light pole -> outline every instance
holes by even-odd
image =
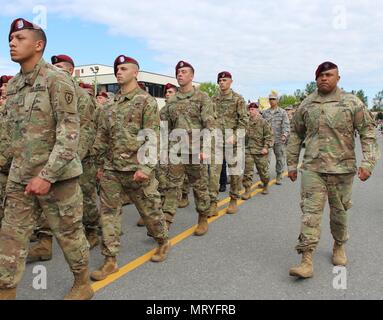
[[[90,68],[92,72],[93,72],[95,76],[95,81],[94,79],[95,85],[94,89],[95,93],[95,98],[97,95],[97,73],[99,72],[99,68],[100,67],[96,66],[94,68],[92,67]]]

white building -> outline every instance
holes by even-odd
[[[119,88],[114,72],[114,67],[100,64],[93,64],[91,65],[87,65],[77,66],[74,73],[76,78],[77,78],[82,82],[94,85],[97,82],[97,91],[117,92]],[[165,105],[164,92],[164,86],[168,83],[178,86],[176,78],[174,77],[144,71],[140,71],[138,77],[138,81],[144,83],[148,91],[157,101],[160,108]],[[193,85],[199,85],[196,81]]]

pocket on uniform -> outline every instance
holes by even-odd
[[[65,199],[58,201],[57,204],[59,211],[59,215],[62,217],[74,217],[77,215],[78,217],[82,217],[82,211],[83,207],[82,194],[81,190],[78,186],[76,192],[75,192],[69,197]]]

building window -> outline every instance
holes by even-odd
[[[164,96],[164,85],[151,83],[145,82],[145,84],[148,89],[149,94],[156,98],[163,98]]]

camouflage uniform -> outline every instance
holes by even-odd
[[[217,116],[217,124],[223,135],[223,143],[230,137],[225,136],[225,129],[232,129],[234,134],[234,156],[236,156],[236,136],[237,130],[245,130],[249,120],[246,103],[242,96],[230,89],[229,93],[225,95],[221,92],[219,92],[212,98]],[[220,184],[219,182],[222,169],[222,163],[216,163],[215,158],[213,158],[213,162],[211,168],[209,185],[210,197],[210,201],[217,204]],[[241,183],[241,176],[230,171],[238,164],[228,164],[229,170],[231,188],[230,189],[230,197],[237,200],[240,199]],[[223,148],[222,153],[225,158],[225,148]]]
[[[150,129],[155,132],[159,141],[160,122],[157,102],[146,91],[138,88],[127,94],[117,94],[113,102],[105,106],[101,113],[94,149],[98,166],[104,170],[104,174],[100,182],[101,214],[102,240],[102,254],[107,257],[116,257],[119,251],[120,243],[122,194],[123,190],[128,193],[144,221],[149,233],[159,242],[168,239],[168,232],[161,206],[161,199],[157,189],[158,183],[154,175],[155,164],[140,164],[138,160],[138,151],[145,143],[138,141],[138,135],[142,129]],[[150,177],[147,181],[139,183],[133,180],[134,174],[138,169]],[[146,145],[150,144],[152,147],[156,147],[156,141],[146,141]],[[157,155],[155,160],[159,160]]]
[[[6,131],[6,112],[5,105],[0,105],[0,228],[1,226],[1,222],[4,215],[4,210],[5,192],[7,180],[9,172],[10,164],[11,160],[9,152],[9,138]]]
[[[0,288],[14,288],[19,282],[25,268],[29,239],[36,225],[41,207],[73,273],[80,273],[87,269],[89,250],[82,224],[82,193],[77,181],[82,172],[81,163],[77,154],[80,124],[77,109],[77,97],[72,83],[69,78],[41,59],[32,72],[18,75],[9,82],[7,97],[7,129],[10,137],[12,161],[6,191],[7,200],[0,235]],[[49,193],[42,196],[24,195],[25,187],[31,179],[37,176],[52,183]]]
[[[362,167],[372,172],[380,152],[376,141],[375,126],[374,120],[368,110],[358,98],[337,88],[333,93],[322,96],[317,91],[304,100],[294,116],[292,130],[287,150],[287,161],[289,171],[297,170],[299,155],[303,140],[306,144],[302,168],[301,205],[303,214],[299,242],[296,248],[299,253],[315,249],[319,241],[321,230],[321,221],[327,194],[330,207],[330,218],[331,232],[335,241],[340,245],[344,244],[349,238],[347,230],[347,210],[351,208],[351,195],[353,179],[356,172],[355,141],[354,132],[357,131],[360,135],[363,154]]]
[[[268,156],[261,153],[262,149],[271,149],[274,143],[273,138],[273,131],[270,125],[259,115],[256,120],[250,117],[250,120],[246,132],[246,147],[245,170],[243,181],[243,186],[247,189],[251,188],[253,179],[254,169],[254,163],[256,164],[257,170],[264,185],[267,186],[270,180],[269,169]]]
[[[177,184],[169,178],[169,165],[159,163],[156,168],[156,177],[159,183],[158,191],[161,195],[162,203],[162,210],[164,214],[166,219],[169,223],[173,222],[176,211],[177,205],[178,207],[178,202],[181,196],[181,190]],[[167,104],[160,110],[160,117],[161,121],[166,121],[166,117],[168,105]],[[169,132],[161,132],[161,137],[166,137]],[[166,150],[160,152],[168,152],[167,147]],[[162,144],[165,146],[167,144]]]
[[[83,223],[86,229],[86,230],[97,229],[99,218],[99,211],[97,207],[96,180],[96,167],[94,163],[94,157],[90,154],[90,150],[94,142],[95,136],[95,123],[94,119],[95,107],[93,100],[86,91],[80,87],[73,81],[76,90],[76,94],[78,98],[77,109],[80,115],[80,135],[78,153],[82,163],[83,173],[80,177],[79,182],[83,195]],[[48,222],[43,213],[40,217],[38,224],[38,233],[52,235]],[[67,76],[70,77],[69,73]],[[61,70],[59,71],[66,72]]]
[[[274,112],[271,108],[263,111],[262,115],[265,120],[272,126],[274,135],[274,144],[273,148],[276,159],[276,172],[279,177],[282,174],[285,166],[285,145],[282,141],[283,134],[287,138],[289,137],[290,129],[290,122],[286,111],[279,107],[277,107]],[[269,162],[271,159],[271,151],[269,157]]]
[[[177,92],[176,95],[169,99],[165,117],[168,121],[169,126],[169,130],[180,129],[185,130],[189,136],[189,164],[169,164],[168,171],[168,178],[176,185],[178,189],[182,188],[184,181],[184,175],[186,174],[190,184],[193,189],[197,212],[203,215],[209,215],[210,200],[207,179],[208,175],[207,164],[192,164],[192,157],[198,158],[199,150],[194,150],[192,138],[192,130],[201,130],[205,128],[211,130],[215,127],[214,107],[208,95],[197,88],[193,87],[192,91],[185,93]],[[172,212],[176,213],[177,204],[175,204]],[[173,146],[169,144],[169,149]]]

